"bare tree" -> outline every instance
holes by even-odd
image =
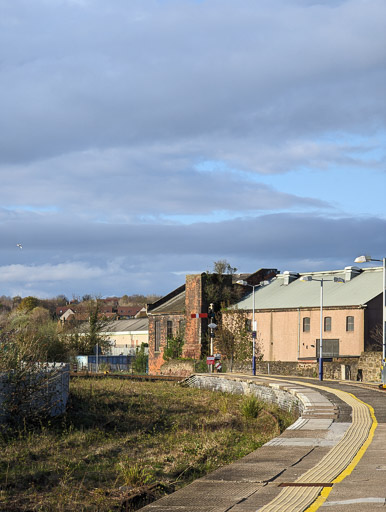
[[[370,338],[372,341],[371,348],[376,351],[381,350],[382,350],[383,344],[383,331],[382,324],[377,324],[370,332]]]
[[[221,354],[225,355],[229,363],[229,368],[231,372],[235,360],[241,362],[250,360],[252,356],[252,352],[251,333],[249,329],[249,324],[246,312],[243,310],[234,309],[222,312],[221,318],[219,318],[215,344],[217,349]],[[256,348],[258,356],[259,350],[258,344]]]

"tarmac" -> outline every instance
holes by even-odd
[[[233,464],[223,467],[195,481],[191,484],[142,508],[143,512],[312,512],[318,510],[332,512],[363,512],[381,510],[386,511],[386,391],[373,384],[338,381],[266,376],[239,375],[236,377],[280,387],[293,394],[304,404],[304,410],[301,417],[281,435]],[[235,378],[225,374],[222,378]]]

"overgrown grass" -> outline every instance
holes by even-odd
[[[71,399],[65,417],[33,427],[26,425],[17,432],[4,434],[0,440],[0,510],[15,511],[105,511],[120,510],[120,506],[132,487],[159,482],[167,489],[173,490],[223,465],[231,462],[256,449],[289,425],[295,418],[275,407],[255,403],[252,418],[245,413],[245,397],[180,387],[176,384],[163,382],[151,383],[147,382],[119,381],[107,378],[100,380],[73,379],[71,383]]]

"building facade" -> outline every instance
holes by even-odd
[[[232,293],[236,287],[240,297],[246,291],[244,287],[235,284],[238,279],[246,280],[250,284],[257,284],[262,281],[273,277],[279,272],[275,269],[261,269],[253,274],[210,274],[206,273],[187,275],[185,284],[170,293],[153,304],[148,304],[147,309],[149,324],[149,374],[155,374],[160,373],[160,369],[165,363],[163,355],[169,339],[179,334],[184,338],[182,357],[197,360],[210,353],[210,342],[208,328],[208,317],[201,316],[208,313],[209,307],[212,302],[215,310],[220,308],[223,299],[237,295]]]
[[[320,327],[321,323],[320,306],[320,290],[323,285],[322,358],[334,358],[359,357],[363,351],[373,348],[372,334],[375,327],[382,322],[382,268],[361,269],[348,266],[345,270],[302,274],[287,271],[279,275],[268,285],[255,289],[255,320],[257,324],[257,342],[265,361],[293,361],[304,362],[317,360],[320,352]],[[235,305],[240,309],[246,310],[252,321],[252,293]],[[302,281],[301,276],[310,276],[313,281]],[[334,278],[343,279],[344,283],[334,281]]]

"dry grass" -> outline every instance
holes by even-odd
[[[31,426],[1,437],[0,480],[0,510],[15,511],[105,511],[120,510],[122,503],[132,487],[161,482],[167,490],[175,489],[223,465],[231,462],[256,449],[292,422],[294,418],[272,406],[263,407],[256,418],[246,418],[243,412],[244,397],[181,387],[175,384],[162,382],[152,383],[147,382],[119,381],[107,378],[102,380],[90,380],[74,379],[71,383],[71,399],[66,416],[56,420]]]

